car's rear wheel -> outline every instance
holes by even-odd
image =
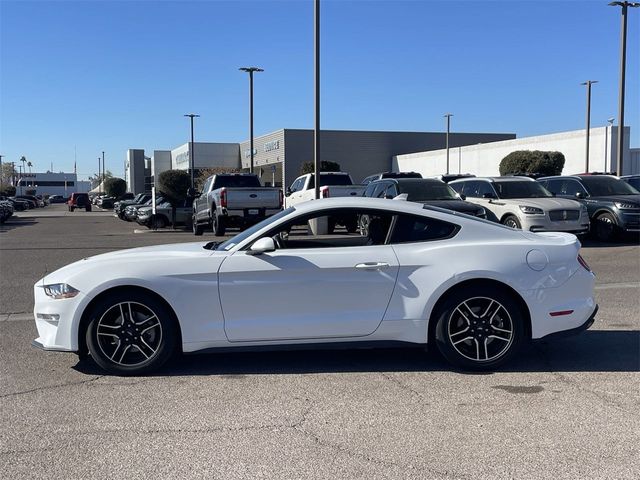
[[[225,220],[216,214],[214,214],[212,218],[212,227],[213,233],[217,236],[222,236],[225,234],[226,228],[224,221]]]
[[[194,235],[199,236],[203,235],[204,230],[203,226],[197,223],[195,216],[192,219],[192,230]]]
[[[436,341],[439,350],[448,361],[461,368],[471,370],[492,370],[507,362],[517,351],[525,338],[525,317],[519,305],[511,295],[493,286],[486,287],[472,287],[453,292],[441,305],[432,317],[436,323]]]
[[[152,223],[152,227],[156,229],[166,227],[167,223],[167,221],[165,217],[161,215],[157,215],[153,217]]]
[[[594,233],[596,238],[600,241],[605,242],[615,240],[617,232],[617,227],[615,219],[610,213],[600,213],[595,219],[594,224]]]
[[[176,322],[167,307],[151,295],[138,292],[119,292],[107,297],[96,305],[90,314],[90,320],[86,333],[86,343],[91,356],[97,364],[108,372],[120,375],[132,375],[145,374],[157,369],[166,362],[175,349],[178,336]]]
[[[504,218],[502,222],[505,226],[516,229],[522,229],[521,224],[517,217],[513,215],[508,215],[508,216]]]

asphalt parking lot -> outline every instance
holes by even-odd
[[[640,457],[640,248],[636,240],[609,245],[586,241],[582,254],[597,275],[597,300],[601,308],[595,326],[578,337],[532,345],[504,370],[490,374],[456,373],[435,354],[414,350],[367,350],[259,353],[226,353],[183,357],[152,377],[124,378],[105,376],[89,359],[79,362],[75,354],[45,353],[29,346],[36,333],[31,315],[33,283],[46,272],[86,256],[129,247],[197,240],[189,232],[133,233],[137,225],[120,221],[107,212],[67,212],[65,206],[51,206],[41,210],[22,212],[0,228],[0,469],[4,478],[417,478],[433,479],[524,478],[639,478]]]

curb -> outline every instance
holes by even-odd
[[[158,229],[156,230],[152,229],[148,229],[144,228],[146,229],[134,229],[133,233],[136,234],[143,234],[154,233],[158,234],[167,233],[178,233],[182,234],[187,233],[192,233],[191,231],[187,230],[182,230],[162,229]]]

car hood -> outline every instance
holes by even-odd
[[[85,258],[61,268],[45,276],[39,283],[51,284],[56,283],[73,282],[75,278],[80,276],[85,277],[105,276],[124,277],[131,275],[135,276],[141,271],[149,271],[171,273],[169,262],[175,262],[176,265],[185,263],[192,259],[196,261],[214,256],[225,257],[229,253],[222,251],[211,251],[203,248],[207,242],[195,242],[152,246],[135,248],[116,251]],[[74,286],[82,290],[82,283],[78,282]]]
[[[429,200],[429,201],[420,202],[426,205],[452,210],[463,213],[474,215],[479,211],[483,210],[483,207],[466,201],[460,200]]]
[[[593,200],[607,202],[611,202],[634,203],[640,205],[640,195],[636,194],[629,195],[620,195],[598,196],[587,197],[588,200]]]
[[[578,201],[574,200],[556,197],[549,197],[547,198],[530,198],[508,199],[502,199],[494,200],[493,203],[500,204],[521,206],[530,206],[539,208],[544,210],[563,209],[580,209],[581,205]]]

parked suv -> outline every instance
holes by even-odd
[[[532,231],[559,231],[579,234],[589,232],[589,220],[587,209],[577,201],[561,198],[556,198],[539,183],[530,178],[522,177],[486,177],[456,180],[449,184],[452,188],[473,202],[482,205],[487,211],[489,217],[509,227]]]
[[[640,174],[637,174],[633,175],[627,175],[619,177],[622,180],[629,184],[636,189],[640,191]]]
[[[372,175],[366,177],[362,180],[361,184],[366,186],[372,182],[377,180],[393,178],[422,178],[422,174],[415,172],[383,172]]]
[[[77,208],[84,208],[88,213],[92,209],[88,194],[86,193],[72,193],[70,198],[68,202],[67,201],[69,211],[72,212]]]
[[[571,198],[580,201],[586,208],[592,223],[592,230],[596,238],[602,241],[611,241],[622,232],[640,232],[640,192],[624,181],[610,175],[573,175],[567,176],[544,177],[538,180],[540,184],[559,197]]]
[[[442,181],[434,179],[410,178],[402,178],[398,179],[392,179],[378,180],[370,183],[365,191],[363,196],[367,197],[392,199],[399,195],[407,194],[407,201],[429,205],[456,211],[481,218],[486,218],[486,212],[483,207],[463,200],[452,188]]]

